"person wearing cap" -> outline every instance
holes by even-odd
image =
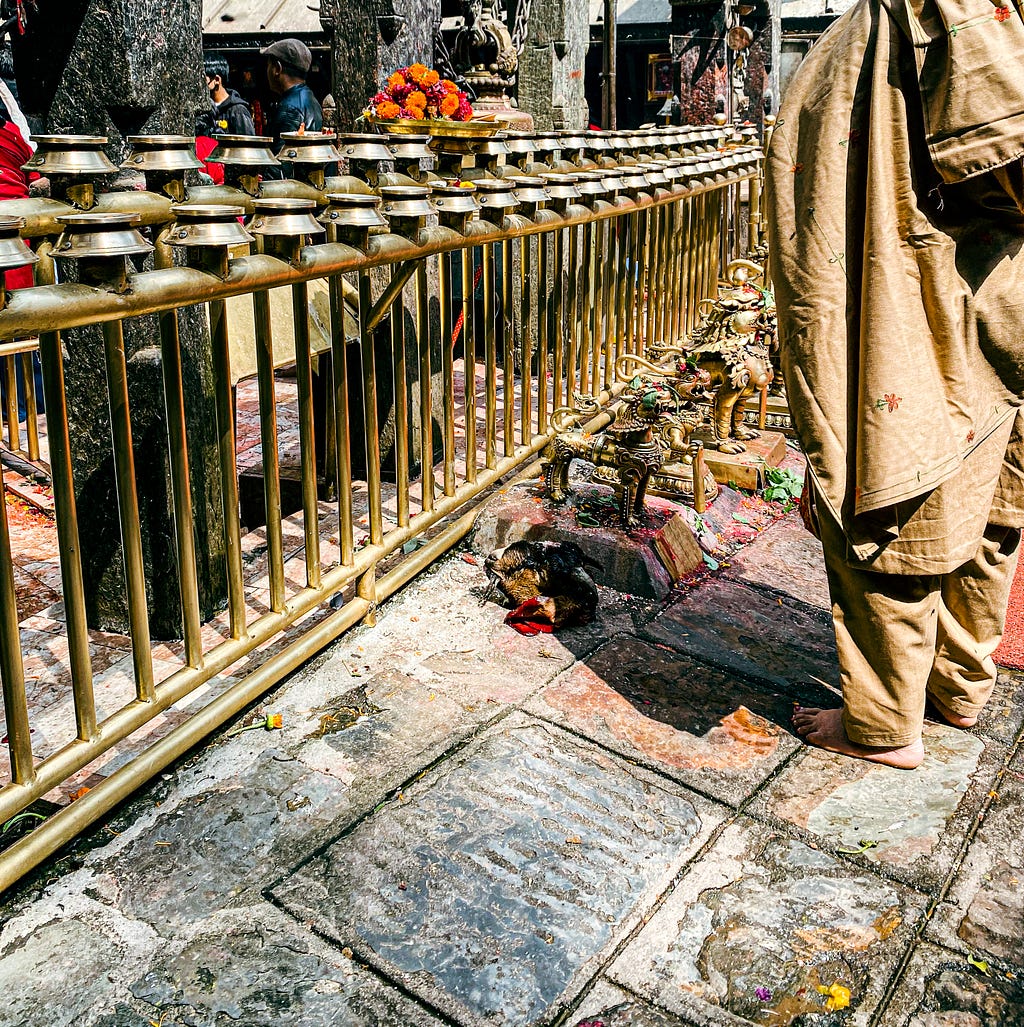
[[[290,38],[277,41],[260,51],[267,59],[266,73],[269,87],[279,99],[276,107],[268,122],[267,132],[273,136],[275,148],[280,146],[282,132],[321,131],[323,124],[323,116],[321,106],[305,81],[312,62],[312,56],[308,47],[298,39]]]

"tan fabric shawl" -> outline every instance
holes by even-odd
[[[892,572],[946,572],[972,555],[993,506],[1006,521],[1022,524],[1021,477],[1002,461],[1024,392],[1024,20],[1015,0],[1000,8],[988,0],[860,0],[811,50],[788,88],[767,158],[770,247],[788,399],[823,505],[847,535],[850,558]]]

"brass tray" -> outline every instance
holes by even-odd
[[[439,119],[412,120],[408,119],[381,119],[367,113],[365,120],[384,133],[403,134],[427,134],[434,137],[445,138],[483,139],[492,136],[504,126],[490,118],[474,118],[467,122],[462,122]]]

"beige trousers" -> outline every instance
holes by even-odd
[[[829,517],[821,517],[820,526],[831,597],[844,704],[844,724],[851,741],[868,746],[900,747],[921,738],[926,696],[932,695],[951,711],[962,716],[976,716],[988,701],[997,678],[992,655],[1001,639],[1021,538],[1020,529],[989,525],[974,557],[950,573],[938,575],[885,574],[852,567],[846,560],[846,539]]]

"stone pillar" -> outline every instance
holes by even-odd
[[[15,38],[15,67],[22,101],[30,123],[45,131],[108,135],[108,154],[116,164],[125,157],[124,136],[139,133],[193,134],[195,112],[207,101],[201,63],[201,0],[67,0],[57,18],[31,18],[26,36]],[[101,333],[97,326],[65,332],[65,370],[73,467],[90,626],[106,630],[127,631],[127,614]],[[181,637],[181,622],[168,470],[167,440],[157,318],[143,317],[124,322],[137,483],[148,583],[151,632],[155,638]],[[223,524],[216,445],[210,344],[202,311],[182,310],[179,315],[201,610],[207,619],[223,604],[226,595]]]
[[[525,48],[520,57],[518,88],[519,108],[533,116],[535,128],[539,131],[577,130],[586,128],[591,118],[584,91],[584,70],[589,41],[589,0],[534,0],[531,10]]]
[[[416,62],[432,65],[434,33],[441,20],[441,0],[380,0],[373,4],[352,3],[348,0],[320,0],[320,19],[325,31],[332,34],[334,79],[331,89],[337,105],[337,121],[339,132],[352,131],[354,122],[365,108],[369,98],[382,87],[388,74],[396,68]]]

